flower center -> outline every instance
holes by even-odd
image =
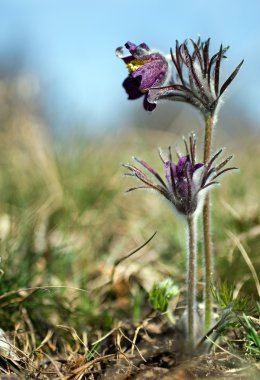
[[[146,63],[150,62],[147,60],[143,60],[135,59],[133,60],[127,64],[127,66],[129,73],[131,73],[135,71],[146,64]]]

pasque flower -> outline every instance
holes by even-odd
[[[193,40],[187,41],[180,45],[176,40],[175,52],[171,51],[171,56],[174,67],[174,74],[172,79],[172,83],[167,86],[155,86],[148,92],[147,101],[150,103],[155,103],[159,100],[166,99],[176,101],[182,101],[191,104],[200,110],[204,115],[209,114],[213,115],[216,109],[220,99],[224,92],[236,76],[243,62],[243,60],[220,87],[220,70],[221,64],[229,47],[223,48],[221,44],[219,51],[211,56],[209,52],[210,43],[210,39],[203,42],[199,39],[196,44]]]
[[[131,188],[127,192],[139,189],[151,189],[156,191],[169,201],[173,205],[177,211],[186,216],[193,215],[197,209],[200,200],[203,196],[204,190],[208,189],[214,185],[218,184],[217,178],[221,176],[225,172],[236,169],[235,167],[226,167],[227,163],[231,160],[232,156],[228,157],[220,163],[216,165],[216,161],[222,152],[222,148],[205,164],[196,161],[196,139],[194,134],[189,135],[189,143],[184,139],[187,154],[183,155],[178,154],[178,160],[177,164],[173,163],[171,148],[169,147],[168,157],[164,160],[162,152],[159,153],[164,165],[165,179],[162,178],[159,173],[143,160],[134,157],[134,160],[145,169],[145,173],[135,165],[127,164],[122,165],[130,171],[126,174],[137,178],[143,185]],[[153,175],[154,181],[149,174]]]
[[[133,100],[144,96],[144,108],[148,111],[152,111],[156,106],[156,102],[151,102],[148,100],[150,87],[162,86],[169,83],[169,76],[171,75],[170,68],[170,63],[162,53],[150,49],[144,42],[139,45],[136,45],[128,41],[125,45],[131,55],[124,56],[124,47],[119,47],[116,51],[117,56],[122,59],[127,66],[129,73],[128,77],[124,80],[123,85],[128,95],[129,99]]]

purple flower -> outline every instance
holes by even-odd
[[[147,111],[151,111],[155,109],[157,103],[148,101],[150,87],[162,86],[168,84],[170,73],[169,68],[170,64],[165,57],[165,56],[158,52],[150,49],[144,42],[139,45],[136,45],[128,41],[125,45],[131,55],[124,56],[124,47],[119,47],[116,51],[117,56],[122,59],[127,66],[129,73],[128,77],[124,80],[123,85],[128,95],[128,99],[134,100],[144,96],[144,107]]]
[[[199,202],[203,197],[204,190],[218,183],[216,179],[227,171],[237,169],[233,167],[224,168],[233,156],[228,157],[218,165],[214,166],[216,160],[222,152],[222,148],[213,156],[207,164],[196,162],[196,143],[195,134],[189,135],[189,145],[185,139],[186,154],[182,156],[178,153],[178,161],[176,165],[172,160],[171,146],[169,149],[168,158],[164,160],[162,152],[159,152],[161,160],[163,161],[165,173],[165,180],[148,164],[144,161],[134,157],[134,160],[139,164],[144,167],[147,173],[144,172],[136,166],[128,164],[122,165],[131,171],[125,174],[136,178],[144,184],[143,185],[131,188],[127,192],[139,189],[152,189],[159,193],[165,198],[182,214],[187,216],[194,214],[197,209]],[[147,174],[150,172],[156,181],[152,180]]]
[[[199,39],[197,43],[190,39],[191,48],[188,47],[188,40],[181,45],[176,41],[175,53],[171,49],[171,55],[174,67],[174,76],[170,85],[166,86],[161,86],[150,90],[147,97],[147,101],[151,103],[155,103],[159,100],[166,99],[174,101],[182,101],[191,104],[199,109],[204,115],[209,113],[213,115],[219,102],[219,99],[238,73],[243,61],[235,69],[221,87],[220,84],[220,69],[222,61],[226,57],[225,55],[228,49],[221,46],[218,52],[210,57],[209,51],[210,39],[203,42]]]

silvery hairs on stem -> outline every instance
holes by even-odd
[[[171,147],[169,147],[167,159],[164,159],[163,154],[160,150],[159,154],[164,166],[165,180],[161,177],[159,173],[147,163],[140,158],[132,157],[135,162],[145,169],[144,171],[135,165],[127,164],[122,165],[130,171],[124,175],[135,177],[142,185],[130,188],[127,192],[139,189],[151,189],[163,196],[178,212],[184,216],[191,216],[198,210],[198,206],[201,200],[203,200],[205,192],[209,190],[215,185],[219,183],[217,179],[226,172],[237,169],[236,167],[225,167],[233,156],[229,156],[218,164],[215,163],[224,149],[221,149],[205,164],[196,161],[196,142],[195,133],[190,133],[188,140],[184,139],[186,152],[184,156],[177,152],[178,160],[177,165],[173,161]]]

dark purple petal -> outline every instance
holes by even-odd
[[[134,45],[136,44],[130,42],[129,40],[125,45],[125,46],[129,51],[131,54],[134,54],[136,50],[137,46],[138,45]]]
[[[204,166],[204,164],[202,163],[198,163],[194,165],[193,168],[193,173],[200,168]]]
[[[150,112],[154,110],[156,107],[156,103],[152,103],[148,101],[148,94],[149,93],[145,94],[143,105],[145,110],[147,111],[151,111]]]
[[[150,51],[149,47],[144,43],[139,44],[141,45],[136,45],[128,41],[125,45],[125,46],[134,57],[139,58],[146,54]]]
[[[146,50],[150,50],[150,49],[146,43],[142,43],[138,46]]]
[[[183,172],[183,171],[186,164],[186,163],[190,163],[190,159],[189,155],[185,156],[180,157],[176,167],[177,176],[185,174]]]
[[[130,73],[123,83],[123,86],[131,100],[138,99],[144,95],[144,101],[143,105],[145,110],[152,111],[156,108],[156,101],[149,98],[147,94],[151,87],[165,84],[169,84],[168,78],[169,68],[168,60],[160,53],[151,51],[147,44],[143,43],[137,45],[129,41],[124,45],[129,51],[130,55],[124,56],[124,48],[120,47],[116,49],[116,53],[119,58],[123,60],[126,65],[130,64],[133,60],[133,64],[128,66]]]
[[[128,64],[135,59],[133,56],[128,56],[124,57],[121,57],[121,58],[127,66],[127,64]]]
[[[140,78],[136,78],[128,77],[124,80],[123,85],[123,86],[126,91],[128,95],[128,99],[133,100],[137,99],[143,96],[144,94],[139,90]]]
[[[134,78],[141,76],[140,90],[144,90],[149,89],[150,87],[158,85],[163,82],[164,79],[167,72],[167,64],[162,60],[157,60],[151,61],[134,71],[131,75]]]

